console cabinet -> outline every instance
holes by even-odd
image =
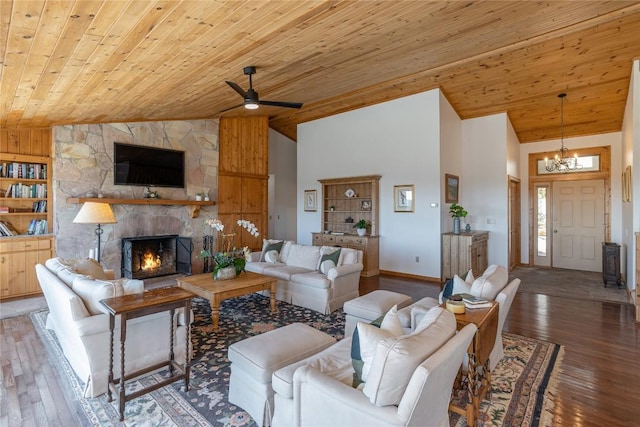
[[[360,276],[367,277],[371,277],[379,274],[379,240],[378,236],[335,235],[322,233],[312,233],[312,241],[314,246],[336,246],[350,248],[363,251],[363,270]]]
[[[44,264],[46,260],[53,257],[54,240],[53,236],[46,236],[28,237],[20,236],[0,240],[0,299],[27,296],[41,293],[34,266],[39,263]]]
[[[456,234],[452,232],[442,234],[442,271],[441,275],[443,280],[451,278],[455,275],[461,276],[470,269],[476,277],[482,274],[488,266],[488,237],[489,233],[486,231],[474,231],[470,232],[463,232]]]

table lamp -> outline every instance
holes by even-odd
[[[113,212],[109,204],[107,203],[89,202],[85,202],[76,216],[73,221],[73,223],[87,224],[98,224],[95,232],[98,241],[97,250],[97,261],[100,262],[101,235],[103,231],[101,227],[102,224],[112,224],[117,222]]]

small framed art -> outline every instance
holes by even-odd
[[[415,196],[414,185],[395,185],[394,188],[394,212],[413,212],[415,204]]]
[[[361,200],[360,205],[361,212],[362,211],[371,211],[372,205],[372,204],[371,200],[367,199],[363,200]]]
[[[304,193],[304,210],[307,211],[317,211],[317,190],[305,190]]]
[[[459,189],[459,177],[454,175],[449,174],[445,174],[445,203],[458,203]]]

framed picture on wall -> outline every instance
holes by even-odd
[[[454,175],[449,174],[445,174],[445,203],[458,203],[459,189],[459,177]]]
[[[414,185],[395,185],[394,188],[394,212],[413,212],[415,204],[415,196]]]
[[[317,190],[305,190],[304,193],[304,210],[307,211],[317,211]]]

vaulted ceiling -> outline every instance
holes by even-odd
[[[0,0],[0,127],[38,127],[59,124],[214,118],[223,111],[242,103],[242,98],[224,82],[229,79],[246,89],[249,84],[242,67],[253,65],[258,68],[252,82],[261,99],[303,102],[301,110],[264,106],[251,112],[239,106],[221,114],[228,115],[257,114],[269,115],[271,127],[296,140],[296,124],[439,87],[462,119],[507,112],[521,143],[560,137],[559,92],[566,92],[565,137],[620,131],[629,87],[632,60],[640,57],[640,1],[321,1],[284,0],[280,1],[219,1]]]

